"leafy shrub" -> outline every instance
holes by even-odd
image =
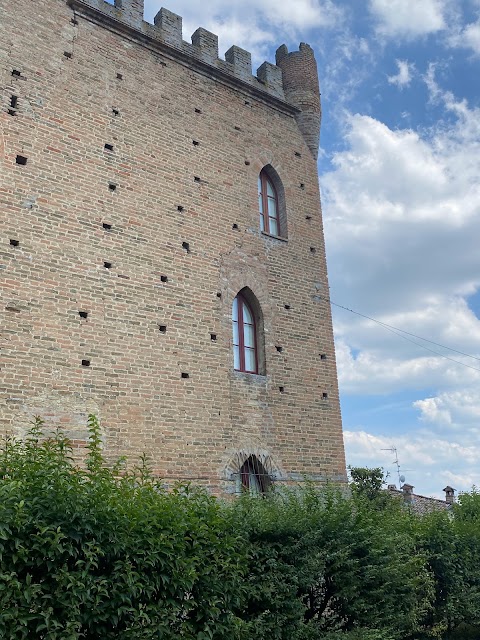
[[[201,491],[188,487],[180,487],[166,494],[145,468],[122,476],[105,466],[99,445],[99,426],[92,415],[89,420],[91,438],[86,470],[77,469],[71,462],[69,444],[61,434],[42,441],[40,419],[24,442],[7,443],[0,462],[0,638],[64,640],[108,638],[125,639],[175,638],[198,639],[235,638],[240,623],[232,613],[243,591],[243,545],[218,502]]]
[[[167,491],[151,475],[144,458],[131,473],[108,467],[102,456],[99,425],[95,417],[90,415],[88,455],[83,469],[73,465],[69,443],[60,432],[46,439],[39,418],[24,441],[7,441],[0,458],[0,639],[17,640],[305,640],[418,640],[422,638],[475,638],[480,622],[480,494],[463,494],[452,516],[436,512],[420,519],[382,490],[381,470],[361,469],[351,474],[354,481],[350,491],[332,486],[316,487],[308,484],[297,490],[275,489],[267,497],[247,496],[226,504],[187,484]]]
[[[312,486],[302,491],[283,491],[265,500],[246,498],[235,506],[235,511],[249,540],[249,568],[247,601],[242,614],[253,638],[283,640],[336,637],[333,632],[351,633],[351,637],[402,639],[417,631],[428,608],[432,590],[432,582],[422,555],[415,552],[412,516],[392,499],[380,510],[362,495],[347,496],[336,487],[327,487],[320,491]]]

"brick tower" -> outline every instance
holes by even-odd
[[[60,425],[80,450],[86,442],[86,415],[93,411],[101,420],[105,453],[109,458],[125,454],[131,460],[146,450],[156,473],[168,482],[191,478],[217,492],[236,493],[242,486],[262,490],[269,484],[346,477],[316,160],[319,145],[320,99],[314,53],[306,43],[290,54],[284,45],[277,52],[277,66],[266,62],[252,76],[250,53],[234,45],[220,60],[217,36],[199,27],[189,43],[182,39],[182,18],[162,8],[151,25],[143,20],[143,0],[27,0],[0,0],[0,67],[2,94],[0,121],[0,171],[3,362],[1,372],[0,430],[22,436],[34,415],[42,416],[48,425]]]

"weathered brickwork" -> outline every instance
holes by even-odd
[[[162,9],[152,26],[143,21],[142,0],[118,0],[114,7],[101,0],[0,0],[0,196],[1,230],[0,245],[2,356],[0,430],[22,435],[35,413],[62,427],[79,448],[85,443],[87,414],[94,411],[101,419],[106,455],[135,457],[144,450],[151,456],[155,472],[167,480],[196,477],[214,490],[233,491],[239,463],[254,453],[277,482],[344,477],[345,467],[323,235],[316,162],[320,109],[315,61],[307,44],[290,55],[283,46],[276,55],[279,67],[265,62],[254,77],[249,53],[233,46],[220,61],[216,36],[200,28],[189,43],[181,39],[181,18]],[[263,317],[265,376],[233,371],[231,315],[233,298],[246,286],[256,295]],[[285,225],[282,239],[261,234],[259,227],[257,179],[264,166],[271,166],[282,181]]]

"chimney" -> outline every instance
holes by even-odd
[[[415,487],[409,484],[405,484],[400,488],[403,492],[404,501],[409,504],[413,502],[413,488]]]
[[[446,494],[445,499],[448,504],[453,504],[455,501],[455,495],[454,495],[456,490],[450,486],[446,486],[443,490]]]
[[[390,491],[396,491],[396,485],[394,484],[388,484],[387,488],[389,492]]]

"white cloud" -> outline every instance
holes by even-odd
[[[425,313],[430,307],[440,315],[447,308],[451,299],[473,293],[480,285],[480,256],[476,240],[480,234],[480,112],[446,95],[446,105],[457,120],[449,126],[444,124],[425,138],[413,130],[392,130],[374,118],[357,114],[349,118],[346,136],[348,148],[333,157],[334,170],[321,178],[332,287],[338,302],[373,315],[381,313],[384,320],[386,309],[389,315],[414,311]],[[418,319],[414,315],[404,328],[418,334],[414,329]],[[454,305],[453,310],[458,314],[462,309]]]
[[[414,406],[421,412],[421,419],[426,423],[431,423],[436,424],[440,423],[462,430],[468,436],[468,430],[473,430],[476,435],[480,427],[480,418],[479,385],[475,385],[465,390],[443,392],[439,396],[428,398],[414,402]]]
[[[480,20],[470,23],[465,26],[449,37],[449,44],[454,47],[466,49],[470,49],[475,55],[480,55]]]
[[[451,425],[452,420],[450,411],[442,406],[443,404],[439,398],[434,397],[416,401],[412,404],[422,412],[422,418],[423,420],[435,423],[441,423]]]
[[[377,29],[380,34],[389,37],[403,37],[409,39],[427,35],[445,29],[446,0],[370,0],[370,10],[377,23]]]
[[[412,78],[412,74],[414,70],[414,64],[411,64],[404,60],[398,60],[397,58],[396,63],[398,68],[398,72],[396,75],[388,76],[387,79],[389,83],[395,85],[399,88],[402,89],[409,86],[411,82]]]
[[[465,44],[473,50],[476,54],[480,54],[480,21],[476,21],[478,22],[468,24],[463,31],[463,37]]]

